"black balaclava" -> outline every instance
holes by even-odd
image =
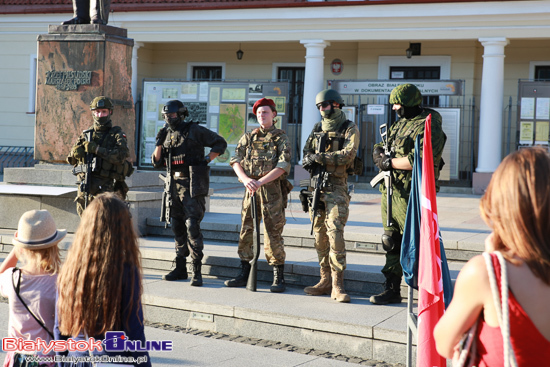
[[[418,116],[423,110],[421,106],[420,105],[409,107],[404,106],[402,105],[396,112],[399,117],[409,119]]]

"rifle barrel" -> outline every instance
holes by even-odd
[[[247,290],[255,292],[257,289],[257,264],[259,256],[260,250],[260,240],[259,225],[260,221],[257,210],[256,201],[256,193],[251,194],[251,202],[252,210],[251,212],[254,225],[253,244],[253,258],[250,262],[251,266],[247,283],[246,288]]]

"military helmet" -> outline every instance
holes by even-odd
[[[189,114],[188,110],[181,101],[177,100],[171,100],[167,102],[165,106],[163,106],[162,113],[165,114],[174,113],[174,112],[178,114],[178,117],[187,117]]]
[[[101,109],[108,109],[112,111],[113,109],[113,105],[112,100],[107,97],[103,96],[99,96],[95,98],[94,98],[90,105],[90,109],[92,110]]]
[[[337,102],[340,106],[340,107],[344,106],[344,101],[340,94],[335,90],[331,89],[326,89],[316,94],[315,104],[318,105],[323,102],[327,101],[331,102],[332,101]]]
[[[401,105],[405,107],[411,107],[418,106],[422,104],[422,94],[416,86],[412,84],[403,84],[394,88],[391,93],[389,102],[392,104],[397,104]]]
[[[254,103],[253,108],[253,113],[256,114],[257,109],[262,106],[271,106],[276,113],[276,106],[275,102],[271,99],[266,98],[262,98],[260,99]]]

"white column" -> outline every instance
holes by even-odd
[[[301,142],[301,149],[303,150],[306,141],[316,122],[320,121],[320,114],[315,105],[315,95],[325,88],[324,77],[324,50],[327,46],[331,46],[329,42],[318,39],[319,40],[303,40],[299,42],[306,48],[306,56],[303,101],[302,119]],[[302,156],[302,151],[296,153]]]
[[[480,115],[478,158],[476,172],[485,173],[494,172],[501,161],[503,104],[504,64],[504,47],[510,42],[505,38],[480,38],[479,40],[484,47],[482,79],[481,88]]]
[[[132,92],[133,102],[135,104],[137,100],[138,68],[138,49],[143,46],[143,42],[134,42],[134,46],[132,52],[132,63],[131,61],[132,71],[131,92]]]

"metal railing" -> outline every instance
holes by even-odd
[[[0,146],[0,174],[4,174],[4,168],[9,167],[33,167],[38,161],[34,159],[34,147],[8,146]]]

